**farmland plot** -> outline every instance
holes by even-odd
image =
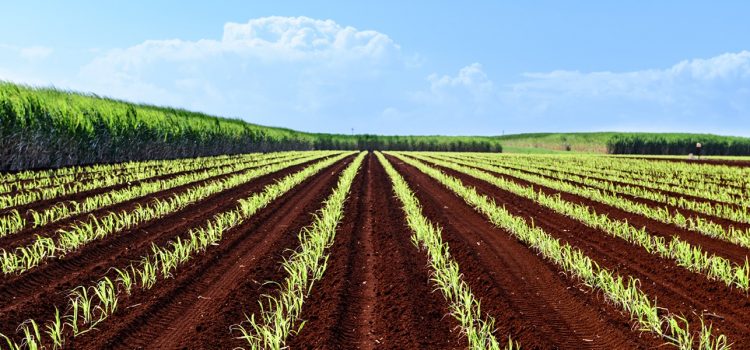
[[[70,348],[81,349],[371,349],[660,349],[750,349],[750,269],[747,260],[750,237],[748,169],[738,165],[600,156],[567,156],[418,152],[339,152],[311,151],[211,157],[190,160],[156,161],[7,174],[0,176],[0,259],[3,275],[0,286],[0,349]]]

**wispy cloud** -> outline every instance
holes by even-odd
[[[738,125],[743,134],[750,134],[750,51],[735,52],[704,59],[684,60],[668,68],[623,72],[586,72],[562,70],[544,73],[525,73],[520,81],[506,85],[499,94],[504,105],[513,107],[511,114],[537,120],[547,119],[561,121],[559,125],[577,120],[589,120],[591,125],[602,128],[606,125],[629,125],[628,129],[637,127],[679,130],[725,132],[736,132]]]
[[[427,87],[411,93],[411,106],[390,107],[382,115],[409,115],[411,119],[421,119],[423,124],[440,124],[448,130],[459,129],[491,134],[500,129],[526,131],[587,131],[591,130],[694,131],[750,135],[750,51],[734,52],[709,58],[685,60],[666,68],[621,72],[588,72],[561,70],[521,74],[517,80],[502,84],[495,83],[478,62],[460,68],[456,74],[432,74],[427,77]]]
[[[674,101],[677,94],[686,91],[681,89],[687,82],[687,87],[696,92],[715,87],[711,84],[728,84],[745,82],[750,79],[750,52],[744,51],[736,53],[727,53],[712,58],[687,60],[678,63],[667,69],[656,69],[626,72],[585,72],[561,70],[545,73],[525,73],[522,81],[511,85],[511,90],[519,94],[547,91],[557,94],[585,96],[618,96],[649,100],[654,99],[666,102]]]

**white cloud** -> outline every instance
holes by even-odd
[[[232,56],[247,59],[258,59],[265,62],[293,62],[304,61],[330,64],[332,60],[338,63],[342,61],[363,61],[376,62],[390,59],[398,55],[399,47],[387,35],[371,30],[360,31],[352,27],[340,25],[331,20],[319,20],[306,17],[282,17],[274,16],[253,19],[245,23],[225,23],[222,40],[204,39],[195,41],[171,40],[149,40],[129,48],[112,50],[94,60],[88,68],[96,68],[104,66],[129,71],[160,61],[179,62],[197,62],[222,56]]]
[[[306,17],[282,17],[274,16],[250,20],[246,23],[227,23],[224,27],[224,33],[221,41],[227,49],[254,54],[269,54],[288,59],[325,58],[331,58],[342,54],[349,57],[372,58],[383,57],[393,50],[398,50],[398,46],[386,35],[376,31],[368,30],[361,31],[349,26],[344,27],[331,20],[319,20]]]
[[[522,81],[506,85],[500,92],[501,103],[508,108],[506,114],[528,121],[551,120],[548,124],[558,128],[588,119],[589,125],[595,129],[610,128],[617,125],[630,125],[629,129],[634,129],[633,125],[659,130],[669,129],[676,130],[726,132],[733,123],[741,129],[732,133],[750,134],[750,102],[747,91],[750,84],[750,52],[742,51],[735,53],[726,53],[711,58],[686,60],[667,68],[622,72],[586,72],[561,70],[544,73],[527,73],[522,75]]]
[[[403,53],[401,47],[384,33],[341,25],[334,21],[299,17],[263,17],[240,23],[225,23],[221,37],[193,40],[148,40],[133,46],[107,50],[87,50],[84,58],[63,69],[42,59],[54,53],[51,48],[0,45],[0,78],[39,85],[55,85],[134,101],[176,106],[232,117],[241,117],[253,122],[312,131],[349,132],[352,127],[356,132],[430,134],[498,134],[504,131],[670,130],[719,132],[750,135],[750,51],[728,53],[709,58],[686,60],[667,67],[626,72],[561,70],[520,74],[514,81],[493,80],[490,68],[474,62],[453,71],[428,74],[430,59],[411,52]]]
[[[414,100],[421,104],[441,106],[449,108],[457,113],[460,109],[462,114],[469,113],[483,113],[497,101],[497,91],[494,83],[483,70],[482,64],[474,63],[461,68],[454,76],[448,75],[440,75],[433,73],[427,77],[430,87],[428,91],[418,91],[412,95]]]
[[[685,60],[667,68],[622,72],[588,72],[561,70],[539,73],[523,73],[518,81],[502,84],[495,83],[478,63],[467,65],[452,75],[431,74],[427,78],[428,85],[410,95],[411,106],[400,106],[398,110],[385,110],[382,116],[406,115],[424,125],[440,124],[447,130],[467,130],[484,134],[497,132],[491,127],[522,131],[585,131],[592,130],[695,131],[750,135],[750,51],[735,52],[704,59]]]
[[[430,74],[427,79],[430,85],[429,90],[420,90],[412,94],[413,100],[426,104],[445,104],[453,102],[466,103],[472,103],[491,98],[495,89],[494,84],[488,77],[479,63],[474,63],[460,69],[455,76],[447,75]]]
[[[562,70],[545,73],[527,73],[522,75],[526,80],[511,85],[511,91],[517,95],[541,93],[553,93],[559,96],[578,96],[591,97],[618,96],[636,99],[653,100],[669,103],[677,101],[681,92],[696,93],[708,91],[713,84],[738,82],[750,79],[750,52],[744,51],[737,53],[727,53],[707,59],[698,59],[682,61],[669,68],[624,72],[596,72],[586,73]],[[692,91],[686,91],[685,86]]]
[[[383,33],[341,25],[331,20],[321,20],[304,17],[274,17],[255,18],[245,23],[225,23],[222,38],[187,41],[178,39],[162,40],[149,40],[134,46],[110,50],[100,54],[81,69],[78,79],[80,88],[132,100],[163,104],[173,104],[231,116],[242,116],[255,122],[311,129],[320,128],[320,122],[313,115],[351,98],[354,93],[350,85],[380,80],[391,71],[405,69],[412,59],[401,54],[399,46]],[[300,124],[299,115],[309,116]]]
[[[672,76],[689,76],[694,79],[705,80],[709,80],[746,79],[750,78],[750,51],[742,51],[738,53],[727,53],[707,59],[696,59],[688,61],[682,61],[663,73]]]
[[[433,74],[428,77],[428,81],[430,81],[432,90],[435,91],[447,88],[462,87],[474,91],[479,91],[486,92],[492,90],[494,84],[489,79],[479,63],[474,63],[460,69],[457,75],[453,77],[447,75],[439,76],[437,74]]]

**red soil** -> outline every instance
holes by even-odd
[[[672,214],[679,213],[686,217],[700,218],[709,220],[720,225],[726,229],[733,227],[736,229],[745,230],[750,229],[750,224],[731,220],[691,210],[682,208],[664,203],[627,194],[622,193],[618,193],[617,196],[634,202],[647,205],[653,207],[664,208],[668,208]],[[570,180],[560,179],[550,176],[542,174],[529,170],[518,170],[524,173],[541,177],[555,181],[561,181],[582,188],[595,188],[595,187]],[[715,204],[720,202],[705,199],[699,201]],[[678,197],[682,196],[689,200],[689,197],[679,194]]]
[[[353,185],[344,220],[331,250],[327,271],[305,304],[302,316],[307,322],[301,332],[289,342],[290,349],[464,349],[467,342],[458,334],[457,323],[448,313],[447,305],[441,293],[435,290],[429,281],[430,275],[426,254],[418,250],[410,241],[411,232],[407,225],[398,200],[394,196],[389,178],[375,157],[370,154]]]
[[[694,231],[683,229],[675,225],[667,224],[632,213],[570,193],[560,191],[515,177],[481,169],[479,169],[525,186],[533,186],[536,190],[540,190],[549,195],[560,195],[563,200],[592,207],[598,214],[605,214],[612,219],[625,220],[637,228],[645,227],[650,234],[670,239],[674,235],[694,245],[702,247],[706,251],[729,259],[738,264],[744,263],[746,256],[750,256],[750,249],[745,248],[728,242],[710,237]],[[439,168],[457,176],[459,173],[445,168]]]
[[[456,349],[468,346],[441,293],[434,289],[426,253],[414,246],[399,200],[394,196],[389,178],[373,154],[368,155],[351,188],[323,278],[315,284],[301,311],[305,326],[288,340],[289,349]],[[227,232],[221,242],[177,269],[173,278],[159,280],[152,290],[134,290],[133,295],[120,297],[118,311],[95,330],[68,341],[66,349],[230,349],[247,346],[229,327],[245,320],[245,315],[258,314],[263,294],[274,294],[278,287],[266,281],[283,281],[287,274],[279,265],[299,245],[297,233],[312,222],[312,214],[322,206],[353,157],[348,157],[307,180],[267,206],[242,225]],[[600,293],[580,284],[504,230],[498,228],[433,179],[392,157],[388,158],[415,192],[426,217],[442,228],[442,235],[474,295],[480,300],[484,316],[495,318],[497,340],[506,341],[509,335],[527,349],[661,349],[665,340],[634,330],[629,316],[613,305]],[[746,348],[750,341],[750,301],[745,294],[687,270],[638,248],[485,182],[444,169],[515,214],[531,221],[553,236],[582,250],[601,266],[620,274],[639,278],[641,289],[657,300],[658,305],[691,321],[692,331],[700,328],[696,315],[703,315],[718,331],[728,336],[735,349]],[[109,267],[122,267],[151,251],[151,244],[162,245],[200,225],[217,213],[234,208],[237,200],[262,190],[265,186],[306,165],[299,165],[262,177],[213,196],[166,217],[92,243],[64,257],[54,259],[22,275],[0,279],[0,333],[15,334],[17,326],[30,317],[42,323],[54,314],[54,305],[66,306],[66,291],[110,274]],[[565,193],[562,198],[593,207],[599,212],[648,228],[649,232],[667,237],[675,235],[736,261],[744,260],[747,250]],[[27,242],[34,232],[46,235],[80,217],[0,241],[0,245]],[[95,213],[131,208],[154,197],[136,199]],[[184,190],[192,184],[153,195],[160,198]],[[557,191],[535,186],[549,194]]]
[[[485,312],[496,319],[497,336],[503,340],[509,335],[522,344],[524,348],[566,349],[655,348],[662,342],[647,334],[639,336],[632,331],[627,317],[605,302],[602,297],[583,288],[577,288],[575,283],[561,274],[558,268],[545,261],[506,232],[493,226],[482,216],[469,207],[458,197],[426,175],[394,158],[389,157],[396,168],[405,178],[423,206],[424,216],[443,227],[443,238],[448,244],[464,275],[465,280],[479,299]]]
[[[190,228],[200,225],[218,212],[234,208],[237,200],[259,191],[265,186],[303,168],[303,164],[264,176],[232,189],[216,194],[156,221],[147,222],[130,230],[111,235],[102,240],[91,242],[78,250],[58,259],[52,260],[19,276],[7,276],[0,280],[0,300],[12,301],[0,304],[0,333],[13,334],[16,326],[28,318],[45,319],[54,313],[54,305],[65,305],[67,298],[66,293],[76,286],[85,285],[105,275],[110,267],[124,267],[134,260],[151,252],[151,243],[161,245],[178,236],[185,236]],[[178,188],[166,193],[160,193],[160,196],[168,196],[185,188]],[[135,206],[136,202],[128,205]]]
[[[37,238],[37,236],[48,237],[54,236],[57,230],[66,228],[80,221],[84,221],[91,215],[98,216],[102,216],[111,212],[130,211],[140,205],[145,205],[156,199],[166,199],[174,194],[183,192],[191,188],[203,185],[210,182],[219,180],[259,167],[259,166],[251,167],[222,175],[215,176],[202,180],[192,182],[165,190],[156,192],[119,203],[102,207],[96,210],[72,216],[49,224],[39,228],[31,228],[0,238],[0,248],[5,249],[11,249],[15,247],[29,244]],[[42,207],[46,208],[54,205],[58,203],[53,200],[41,201],[47,203]],[[292,169],[300,169],[315,161],[310,161],[293,167]],[[41,202],[36,202],[34,206],[41,206]],[[279,163],[277,162],[272,162],[267,165]],[[27,215],[29,220],[32,215]]]
[[[694,324],[700,324],[699,315],[707,315],[706,320],[712,322],[717,330],[739,344],[750,344],[750,316],[746,311],[750,305],[750,301],[744,293],[730,288],[720,282],[710,281],[703,275],[691,272],[678,266],[670,260],[662,259],[622,240],[612,237],[605,233],[588,227],[582,223],[559,214],[532,201],[502,190],[488,183],[448,169],[440,168],[447,173],[460,178],[465,184],[476,188],[480,193],[488,195],[512,214],[523,217],[554,237],[582,250],[600,266],[623,275],[628,275],[640,280],[640,288],[657,301],[659,306],[664,307],[674,314],[683,315]]]
[[[132,349],[147,348],[170,349],[191,349],[200,348],[231,349],[243,344],[229,332],[229,326],[244,321],[243,311],[249,315],[259,310],[257,302],[262,294],[270,293],[274,288],[265,281],[281,281],[285,275],[279,268],[279,263],[297,244],[297,232],[312,221],[311,213],[322,207],[322,202],[330,193],[344,167],[351,161],[350,157],[309,179],[257,214],[245,223],[227,232],[219,246],[190,261],[189,265],[181,268],[175,272],[175,279],[162,280],[150,291],[135,294],[123,302],[133,307],[129,312],[118,314],[108,321],[111,326],[87,336],[76,338],[75,343],[82,348],[97,349]],[[239,290],[252,302],[237,305],[236,314],[221,311],[223,306],[238,301],[231,296]],[[206,343],[190,344],[200,336],[204,336],[207,342],[218,342],[215,346]]]

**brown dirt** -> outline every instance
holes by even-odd
[[[638,188],[672,197],[678,198],[681,197],[687,200],[704,203],[718,203],[735,208],[740,208],[741,206],[734,203],[730,203],[721,201],[717,201],[702,197],[694,196],[678,192],[667,190],[653,188],[644,186],[634,183],[610,179],[607,178],[603,175],[599,174],[595,175],[589,174],[584,175],[571,171],[567,171],[556,169],[542,168],[545,170],[553,170],[558,172],[561,174],[568,174],[585,177],[601,181],[605,181],[620,186],[629,186],[634,188]],[[526,170],[525,172],[543,176],[534,170]],[[568,181],[578,185],[584,185],[576,182]]]
[[[750,229],[750,224],[731,220],[695,211],[682,208],[664,203],[651,200],[622,193],[618,193],[617,196],[634,202],[647,205],[651,207],[660,208],[668,208],[672,214],[679,213],[686,217],[698,217],[709,220],[720,225],[726,229],[732,228],[744,230]],[[583,188],[595,188],[595,187],[570,180],[555,178],[551,176],[540,174],[530,170],[518,170],[527,174],[539,176],[554,181],[559,181]],[[715,204],[720,202],[704,199],[700,201]]]
[[[459,335],[458,325],[448,313],[447,303],[438,291],[433,292],[426,255],[418,250],[410,241],[411,233],[398,200],[394,196],[389,178],[377,159],[371,153],[363,165],[363,171],[353,185],[345,217],[332,248],[325,275],[306,302],[301,318],[308,321],[301,332],[287,343],[291,349],[461,349],[466,347],[466,340]]]
[[[174,279],[162,280],[151,290],[128,297],[123,306],[133,306],[128,312],[116,314],[100,332],[94,332],[75,339],[75,346],[85,349],[143,349],[147,348],[170,349],[232,349],[243,344],[229,332],[229,326],[244,320],[241,312],[237,315],[219,312],[224,304],[233,302],[231,298],[232,293],[240,288],[254,295],[245,295],[251,302],[243,306],[246,313],[251,314],[259,310],[257,302],[262,294],[271,292],[275,287],[263,282],[283,280],[284,271],[279,269],[279,262],[290,254],[290,250],[297,246],[297,232],[312,221],[312,213],[320,208],[324,199],[330,194],[342,170],[354,157],[348,157],[301,184],[245,223],[227,232],[219,246],[190,261],[189,265],[176,270]],[[217,345],[191,345],[192,337],[203,334]]]
[[[183,192],[191,188],[203,185],[210,182],[226,178],[254,168],[258,168],[258,166],[253,166],[231,173],[215,176],[202,180],[192,182],[165,190],[156,192],[119,203],[114,204],[107,206],[88,212],[79,214],[36,228],[29,228],[8,236],[0,238],[0,248],[5,249],[10,249],[32,243],[38,236],[45,237],[50,237],[54,236],[57,230],[66,228],[80,221],[84,221],[91,215],[99,217],[107,214],[110,212],[129,211],[134,209],[140,205],[145,205],[156,199],[165,199],[177,193]],[[298,169],[315,161],[309,161],[299,165],[295,166],[294,169]],[[50,202],[49,206],[53,205],[57,202]],[[270,164],[274,164],[279,162],[271,162]]]
[[[388,157],[405,178],[423,206],[424,216],[443,227],[443,238],[448,244],[474,294],[480,299],[484,311],[496,319],[497,336],[504,340],[509,334],[526,348],[561,349],[655,348],[660,345],[660,341],[647,334],[633,332],[627,317],[606,303],[601,296],[578,288],[555,267],[538,256],[508,233],[493,226],[482,216],[466,205],[463,201],[426,175],[394,158]]]
[[[694,245],[702,247],[706,251],[729,259],[736,263],[744,263],[746,256],[750,256],[750,249],[744,248],[722,240],[717,239],[692,231],[683,229],[675,225],[667,224],[635,214],[570,193],[558,191],[549,187],[543,186],[518,178],[490,171],[483,170],[508,180],[527,186],[532,186],[538,190],[542,190],[545,194],[552,195],[560,194],[561,198],[567,201],[588,206],[594,209],[597,213],[604,214],[613,219],[621,220],[625,220],[637,228],[645,227],[648,232],[653,235],[669,238],[676,236]],[[444,170],[454,173],[448,169]]]
[[[2,214],[14,209],[21,213],[25,213],[29,210],[41,211],[58,203],[66,201],[79,201],[86,198],[103,193],[113,191],[147,182],[171,179],[188,173],[213,169],[223,167],[221,166],[212,166],[210,167],[203,167],[193,170],[181,171],[148,177],[128,183],[115,184],[110,186],[99,187],[94,189],[68,194],[54,198],[36,201],[23,205],[3,208]],[[27,220],[31,218],[31,215],[26,215]],[[80,182],[91,182],[88,180],[84,180]],[[118,176],[114,174],[111,176]]]
[[[687,317],[694,324],[701,324],[696,315],[707,314],[706,320],[712,322],[716,330],[726,335],[736,344],[750,344],[750,315],[745,312],[750,305],[750,301],[744,293],[728,287],[721,282],[709,281],[705,276],[691,272],[678,266],[669,260],[662,259],[622,240],[612,237],[605,233],[588,227],[580,222],[559,214],[532,201],[500,189],[484,181],[441,167],[443,171],[462,180],[465,184],[476,188],[480,193],[488,195],[513,214],[525,218],[550,234],[582,250],[601,266],[622,275],[630,275],[640,280],[642,290],[657,300],[659,306],[667,308],[670,312]]]
[[[80,249],[62,258],[53,260],[19,276],[8,276],[0,280],[0,300],[13,301],[0,303],[0,333],[13,334],[16,326],[28,318],[43,319],[54,313],[53,305],[64,305],[66,300],[66,292],[79,285],[86,285],[106,274],[110,266],[123,267],[142,256],[151,252],[151,243],[161,245],[177,236],[185,236],[190,228],[201,224],[218,212],[234,208],[237,200],[257,191],[287,175],[304,168],[302,164],[260,177],[240,186],[214,195],[158,220],[145,223],[130,230],[111,235],[102,240],[91,242]]]
[[[466,349],[466,342],[439,291],[433,290],[426,255],[411,244],[411,234],[385,171],[371,153],[354,181],[323,279],[316,283],[303,308],[304,327],[289,339],[290,349]],[[286,276],[279,263],[298,246],[297,232],[312,221],[311,214],[321,207],[335,185],[342,170],[354,157],[348,157],[309,179],[263,209],[244,224],[226,233],[222,242],[179,268],[171,279],[159,280],[154,289],[120,297],[118,312],[98,326],[96,330],[68,341],[67,349],[231,349],[247,345],[228,328],[259,312],[261,295],[274,293],[277,287],[265,281],[282,281]],[[473,293],[480,299],[484,314],[496,318],[496,336],[503,342],[509,335],[528,349],[663,349],[663,340],[634,329],[629,317],[600,294],[572,279],[503,230],[497,228],[436,181],[396,159],[388,157],[416,193],[426,217],[443,228],[442,234]],[[688,271],[632,245],[556,213],[529,200],[498,189],[489,183],[444,169],[493,199],[512,213],[533,221],[548,233],[582,250],[597,263],[619,274],[638,278],[642,289],[671,312],[686,316],[694,330],[698,329],[697,316],[702,314],[716,330],[728,336],[735,349],[750,348],[750,299],[746,294]],[[266,185],[305,166],[300,165],[271,174],[213,196],[166,217],[92,243],[64,257],[53,260],[25,274],[0,280],[0,333],[15,334],[15,327],[30,317],[42,323],[54,313],[54,305],[66,305],[66,291],[99,279],[113,266],[121,267],[150,252],[151,244],[163,245],[220,212],[235,207],[236,200],[261,190]],[[569,194],[562,194],[563,199],[587,205],[614,218],[625,219],[637,226],[647,226],[649,232],[671,238],[672,234],[739,263],[748,253],[746,249],[657,222]],[[95,213],[125,209],[154,197],[126,202]],[[163,197],[188,188],[184,186],[154,195]],[[24,242],[31,236],[26,233],[6,242]],[[505,177],[522,184],[530,184],[517,178]],[[534,185],[549,194],[558,192]]]

